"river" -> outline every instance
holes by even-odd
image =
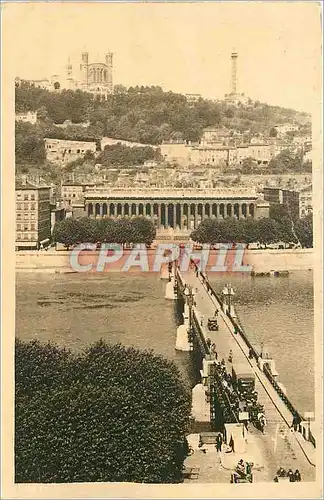
[[[101,338],[109,342],[130,345],[143,349],[150,349],[176,362],[185,380],[189,383],[193,373],[189,354],[175,351],[174,346],[178,319],[174,302],[165,300],[165,281],[161,281],[158,274],[69,274],[17,273],[16,282],[16,335],[23,340],[38,339],[42,341],[52,341],[62,346],[79,350],[88,344]],[[301,412],[314,409],[314,371],[313,367],[314,351],[313,324],[313,272],[293,272],[288,278],[253,278],[243,275],[232,274],[230,278],[235,291],[235,306],[249,338],[254,345],[263,342],[267,351],[273,355],[280,378],[293,402]],[[228,275],[211,275],[210,279],[216,291],[220,292],[223,286],[230,279]]]

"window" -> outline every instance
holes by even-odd
[[[31,203],[30,208],[31,210],[35,210],[36,208],[35,203]]]
[[[24,194],[24,201],[28,200],[29,198],[28,194]]]
[[[33,222],[31,225],[31,231],[35,231],[35,225]]]
[[[35,220],[36,219],[36,215],[33,213],[30,214],[30,219]]]
[[[28,213],[24,213],[24,220],[28,220],[29,218],[29,214]]]
[[[80,153],[80,149],[77,149],[77,153]]]
[[[21,233],[16,233],[16,239],[19,240],[21,239]]]
[[[32,200],[30,201],[35,201],[35,194],[31,194],[30,199]]]
[[[16,213],[16,217],[19,221],[22,217],[22,214],[18,213],[17,215]]]
[[[23,229],[24,227],[24,231],[28,231],[29,229],[29,225],[28,224],[24,224]]]
[[[75,198],[75,196],[77,195],[73,194],[73,198]]]

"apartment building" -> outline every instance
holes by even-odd
[[[51,237],[51,219],[50,196],[50,187],[38,187],[30,183],[25,180],[17,181],[15,189],[16,207],[16,249],[36,249],[40,248],[41,244]]]

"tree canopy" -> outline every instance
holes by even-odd
[[[53,232],[53,241],[60,243],[68,248],[79,243],[108,243],[131,244],[143,243],[149,245],[153,242],[156,234],[156,229],[152,221],[144,217],[135,217],[133,218],[127,217],[119,219],[106,218],[100,219],[93,219],[86,217],[77,219],[75,218],[68,218],[56,223]]]
[[[92,94],[80,91],[64,90],[56,93],[31,86],[26,81],[16,88],[16,112],[35,111],[42,109],[41,116],[54,123],[62,123],[66,120],[77,123],[90,121],[89,130],[84,129],[83,134],[96,132],[97,139],[105,136],[149,144],[161,144],[163,140],[177,139],[189,141],[199,141],[204,128],[222,125],[242,131],[261,132],[269,132],[276,124],[298,119],[305,121],[307,114],[288,109],[256,103],[248,108],[243,107],[237,108],[225,102],[216,102],[201,98],[196,103],[190,103],[184,95],[171,92],[164,92],[159,86],[135,86],[128,89],[121,85],[115,86],[115,92],[104,101],[96,100]],[[73,131],[73,126],[69,131],[70,136]],[[77,132],[82,134],[81,130]]]
[[[191,239],[195,242],[212,244],[221,243],[244,243],[248,244],[257,242],[266,246],[270,244],[279,242],[290,243],[297,243],[297,237],[303,247],[312,247],[313,241],[312,216],[297,220],[294,224],[287,215],[280,217],[277,211],[277,219],[269,218],[253,219],[251,216],[245,219],[227,218],[222,220],[212,219],[211,218],[203,220],[196,230],[191,233]]]
[[[169,483],[182,481],[182,467],[186,452],[184,444],[188,430],[191,405],[190,396],[174,363],[148,351],[142,351],[117,345],[108,345],[102,340],[92,345],[79,354],[63,349],[51,344],[44,345],[36,341],[26,343],[16,339],[15,356],[15,378],[16,384],[15,413],[15,479],[17,483],[41,483],[92,482],[92,481]]]

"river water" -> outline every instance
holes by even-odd
[[[101,338],[109,342],[130,345],[143,349],[152,349],[157,353],[175,361],[187,382],[192,381],[192,365],[189,353],[176,352],[174,348],[178,319],[174,302],[165,300],[165,281],[161,281],[158,274],[67,274],[17,273],[16,284],[16,335],[23,340],[38,339],[42,341],[52,341],[62,346],[79,350],[88,344]],[[294,272],[288,277],[277,278],[271,277],[257,278],[233,273],[230,278],[236,292],[235,301],[236,310],[252,344],[264,343],[266,350],[273,355],[281,382],[286,386],[288,395],[301,412],[314,410],[314,372],[313,368],[314,350],[313,325],[313,272]],[[215,291],[220,292],[223,285],[229,281],[229,274],[209,276]]]

